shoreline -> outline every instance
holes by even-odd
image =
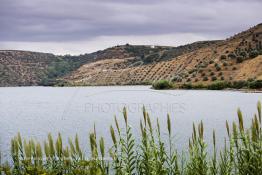
[[[45,87],[50,88],[48,87],[58,88],[62,88],[81,87],[118,87],[135,86],[133,87],[140,86],[149,86],[149,89],[156,90],[156,91],[167,90],[191,90],[200,91],[204,90],[213,91],[228,91],[235,92],[252,93],[262,93],[262,89],[249,89],[245,88],[241,89],[228,88],[222,89],[209,89],[205,88],[199,89],[195,89],[179,88],[175,88],[159,89],[155,89],[151,86],[150,85],[140,84],[131,85],[125,84],[127,85],[84,85],[66,86],[39,86],[35,85],[31,86],[0,86],[0,88],[19,88],[19,87],[23,88],[30,87]]]

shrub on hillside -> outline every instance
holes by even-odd
[[[245,88],[243,87],[248,87],[248,82],[246,81],[235,81],[231,83],[231,88],[238,89]]]
[[[250,59],[251,58],[254,58],[258,56],[259,54],[257,50],[252,50],[249,54]]]
[[[221,55],[220,58],[222,60],[226,59],[228,57],[225,55]]]
[[[169,89],[173,87],[172,83],[171,83],[167,80],[161,80],[159,81],[158,81],[154,83],[152,84],[154,85],[152,85],[154,89],[160,89],[158,90],[165,89]]]
[[[241,51],[243,52],[240,52],[240,55],[244,58],[248,57],[247,56],[247,53],[245,51]]]
[[[181,81],[181,77],[177,76],[176,76],[172,78],[172,82],[179,82],[180,79]]]
[[[201,65],[200,63],[200,68],[206,68],[208,65],[206,63],[202,63]]]
[[[229,85],[229,83],[224,81],[217,81],[219,82],[215,82],[207,86],[207,89],[212,90],[221,90],[227,88]]]
[[[229,55],[228,53],[228,57],[232,59],[236,58],[236,55],[234,53],[230,53]]]
[[[193,87],[194,86],[190,83],[185,83],[181,85],[181,88],[184,89],[192,89]]]
[[[218,64],[218,66],[216,66],[216,70],[219,71],[221,70],[221,68]]]
[[[214,76],[212,76],[211,80],[214,81],[218,79]]]
[[[206,88],[203,84],[199,83],[197,84],[185,83],[181,85],[180,88],[185,89],[205,89]]]
[[[261,89],[262,87],[262,80],[255,80],[250,82],[249,81],[248,87],[252,89]]]
[[[187,72],[190,74],[191,74],[197,70],[194,69],[192,69]]]
[[[237,64],[238,63],[242,63],[244,59],[243,56],[238,56],[236,59]]]
[[[203,81],[208,81],[208,77],[206,75],[203,79]]]

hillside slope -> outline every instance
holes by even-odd
[[[42,74],[44,73],[48,66],[52,61],[56,57],[52,54],[49,54],[33,52],[23,51],[10,51],[6,50],[8,51],[0,51],[0,85],[3,86],[19,86],[38,85],[41,79]]]
[[[67,79],[64,79],[64,76],[70,74],[76,70],[81,66],[85,67],[90,64],[96,63],[95,65],[101,61],[107,64],[108,60],[114,63],[114,59],[119,59],[125,62],[127,62],[120,67],[123,68],[138,61],[141,61],[145,64],[149,64],[163,60],[168,60],[174,57],[209,45],[218,41],[212,41],[208,42],[200,42],[178,47],[174,47],[158,46],[154,47],[148,46],[138,46],[130,45],[118,46],[99,51],[93,53],[76,56],[64,55],[66,56],[58,56],[51,54],[34,52],[10,50],[0,50],[0,86],[20,86],[43,85],[51,85],[64,84]],[[115,66],[111,69],[117,69]],[[86,74],[82,74],[84,77]]]
[[[158,80],[165,79],[180,83],[184,83],[186,82],[207,84],[213,81],[219,80],[232,81],[252,79],[262,79],[262,57],[257,55],[261,55],[262,48],[261,44],[262,40],[262,23],[249,29],[223,41],[210,42],[201,47],[193,47],[196,49],[185,49],[184,45],[183,51],[179,52],[179,47],[175,48],[162,48],[153,53],[152,46],[150,52],[139,57],[131,57],[128,55],[121,54],[121,57],[106,57],[90,64],[85,64],[71,74],[64,78],[72,84],[81,85],[99,85],[132,84],[143,84],[153,82]],[[194,44],[198,46],[199,42]],[[186,48],[191,48],[190,46]]]
[[[178,83],[198,83],[207,84],[219,80],[232,81],[252,79],[262,79],[262,24],[259,24],[246,31],[242,32],[224,40],[212,41],[203,41],[176,47],[163,46],[129,45],[129,44],[113,47],[92,53],[75,56],[66,55],[64,56],[59,56],[51,54],[34,52],[4,50],[0,52],[0,86],[19,86],[42,85],[68,85],[115,85],[138,84],[145,84],[154,82],[162,79],[166,79]]]

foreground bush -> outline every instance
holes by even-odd
[[[153,84],[153,88],[156,89],[160,90],[163,89],[168,89],[173,88],[173,87],[172,83],[167,80],[161,80],[159,81],[158,81],[154,83]]]
[[[103,138],[98,138],[96,134],[96,130],[89,134],[91,156],[87,158],[80,147],[77,134],[74,140],[69,139],[69,146],[65,145],[59,133],[55,141],[49,133],[47,141],[42,145],[34,140],[22,140],[19,133],[11,142],[11,152],[13,163],[12,167],[7,164],[1,165],[1,172],[5,174],[26,175],[24,174],[36,175],[41,174],[56,175],[60,175],[64,174],[69,175],[102,175],[113,174],[122,175],[126,174],[165,175],[215,175],[219,174],[224,175],[236,174],[241,175],[262,175],[262,139],[261,116],[261,103],[259,102],[257,106],[258,113],[254,115],[250,127],[244,128],[243,116],[240,110],[238,110],[238,123],[233,122],[231,126],[226,122],[227,139],[225,138],[224,148],[218,153],[216,142],[216,134],[213,130],[213,153],[208,154],[207,149],[207,144],[204,138],[204,125],[201,121],[198,125],[193,124],[193,129],[192,136],[189,140],[189,145],[186,158],[176,151],[173,140],[174,133],[169,114],[167,117],[167,142],[163,137],[158,119],[154,126],[147,112],[143,109],[143,119],[140,123],[141,136],[138,142],[135,141],[131,126],[128,123],[127,110],[123,109],[124,126],[120,126],[117,119],[115,117],[115,127],[111,126],[110,131],[113,144],[109,151],[105,147],[105,143]],[[105,156],[110,155],[110,159]]]

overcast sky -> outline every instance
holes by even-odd
[[[200,40],[223,39],[257,24],[262,22],[262,0],[0,0],[0,49],[15,49],[48,52],[59,54],[78,54],[91,52],[113,46],[127,43],[134,44],[165,45],[170,45],[175,46]]]

